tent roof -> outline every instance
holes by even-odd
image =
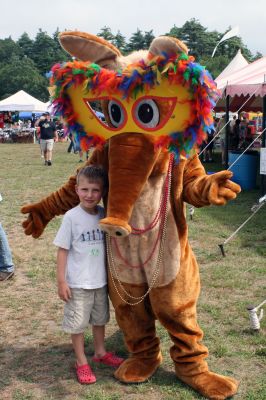
[[[30,95],[21,89],[20,91],[1,101],[0,102],[0,111],[21,111],[42,112],[47,111],[47,105],[39,100]]]
[[[257,87],[258,91],[254,95],[263,97],[266,93],[266,56],[265,56],[242,68],[228,75],[221,79],[216,79],[218,89],[225,90],[226,88],[226,93],[231,96],[236,95],[250,95],[254,92]]]
[[[262,111],[263,105],[262,97],[266,95],[266,56],[265,56],[242,68],[216,81],[218,88],[223,91],[223,97],[218,102],[215,108],[216,111],[225,109],[225,95],[230,95],[229,101],[230,101],[229,109],[232,111],[238,111],[241,106],[245,103],[243,110],[248,111]]]
[[[242,54],[240,48],[235,56],[222,72],[219,75],[215,80],[217,84],[220,80],[233,73],[236,71],[238,71],[242,68],[247,66],[248,65],[248,61],[246,60]]]

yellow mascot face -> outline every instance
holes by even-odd
[[[61,115],[64,119],[67,127],[75,136],[75,140],[79,142],[84,151],[91,147],[103,145],[112,136],[125,133],[136,134],[148,134],[153,136],[155,146],[160,146],[175,154],[177,160],[180,155],[188,156],[196,145],[200,144],[205,137],[207,131],[213,128],[212,110],[218,95],[215,84],[205,68],[194,62],[194,58],[184,53],[163,53],[158,56],[149,55],[146,59],[141,58],[121,68],[106,68],[98,64],[85,61],[75,61],[62,64],[56,64],[51,71],[51,84],[53,88],[53,102],[54,112]],[[102,121],[97,114],[96,107],[100,102],[107,121]]]
[[[77,122],[83,126],[86,132],[91,132],[104,139],[108,139],[113,136],[123,133],[149,133],[157,137],[178,131],[184,131],[188,125],[191,115],[191,95],[187,89],[181,86],[177,87],[170,87],[167,80],[163,79],[160,85],[151,89],[145,96],[140,94],[133,98],[123,99],[120,95],[115,93],[111,95],[105,89],[99,96],[90,90],[84,90],[83,85],[73,86],[67,90],[74,112],[77,116]],[[101,120],[94,109],[93,104],[100,102],[104,108],[108,119],[108,125]]]

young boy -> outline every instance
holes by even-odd
[[[84,331],[91,323],[94,339],[94,353],[93,361],[100,362],[113,367],[118,367],[124,360],[111,353],[107,353],[104,345],[105,325],[109,320],[109,308],[107,288],[107,277],[105,264],[104,234],[99,228],[98,223],[104,216],[104,209],[98,205],[107,187],[107,178],[103,169],[96,166],[88,166],[81,169],[77,176],[76,192],[80,200],[80,204],[65,214],[60,228],[53,243],[58,246],[57,261],[57,280],[59,297],[66,302],[64,311],[63,330],[71,334],[72,342],[76,357],[76,368],[77,378],[80,383],[87,384],[96,382],[96,378],[89,365],[84,350]]]

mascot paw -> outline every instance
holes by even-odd
[[[41,213],[35,205],[28,205],[23,207],[22,207],[21,211],[24,215],[25,214],[29,213],[28,217],[24,222],[23,220],[22,225],[24,229],[24,233],[27,235],[31,235],[35,238],[37,238],[43,233],[44,229],[48,222],[44,218]]]
[[[241,189],[239,185],[231,181],[230,179],[233,175],[231,171],[221,171],[210,176],[211,187],[209,194],[209,200],[211,204],[218,205],[225,205],[229,201],[235,199],[238,193],[240,193]]]
[[[190,386],[198,392],[207,398],[213,400],[223,400],[228,398],[236,394],[239,383],[235,379],[216,374],[208,371],[192,376],[179,376],[177,377]]]
[[[162,357],[161,352],[156,359],[143,359],[131,357],[123,362],[120,367],[116,370],[114,374],[115,378],[122,382],[127,383],[142,383],[148,380],[155,372],[161,363],[162,361]]]

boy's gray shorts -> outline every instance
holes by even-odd
[[[83,289],[71,288],[72,298],[65,304],[64,311],[64,317],[62,327],[65,332],[73,334],[83,333],[90,323],[91,325],[104,326],[110,319],[107,286],[95,289]]]

